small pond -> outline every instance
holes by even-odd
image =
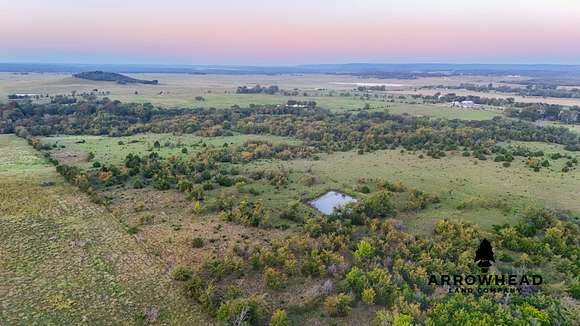
[[[329,215],[333,213],[334,210],[343,206],[351,202],[356,202],[357,200],[352,197],[342,193],[334,191],[330,191],[325,194],[321,196],[316,199],[309,202],[309,204],[325,215]]]

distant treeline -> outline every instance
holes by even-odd
[[[273,85],[267,87],[263,87],[259,85],[256,85],[252,87],[244,86],[239,86],[236,91],[237,94],[267,94],[272,95],[277,93],[280,92],[279,86]]]

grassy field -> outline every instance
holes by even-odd
[[[181,150],[187,147],[187,152],[191,153],[201,150],[204,144],[208,146],[221,147],[225,144],[236,146],[251,140],[267,141],[275,144],[279,143],[300,144],[299,140],[269,135],[240,135],[217,137],[200,137],[192,135],[177,136],[172,134],[140,134],[132,136],[120,137],[92,136],[87,135],[79,136],[58,136],[41,138],[44,143],[62,145],[66,147],[55,150],[53,154],[61,159],[82,167],[88,167],[92,165],[86,159],[88,153],[94,153],[95,157],[94,161],[115,165],[122,164],[129,153],[141,155],[153,151],[155,141],[159,142],[161,146],[156,152],[165,157],[174,156],[187,156]],[[177,146],[179,144],[184,146]]]
[[[352,193],[359,180],[379,178],[391,181],[400,181],[411,187],[437,195],[442,198],[442,204],[410,217],[409,226],[420,231],[428,231],[433,221],[442,218],[458,218],[478,223],[488,229],[494,224],[514,221],[518,210],[529,204],[539,204],[554,208],[571,210],[580,213],[580,206],[576,196],[580,189],[580,171],[574,170],[568,173],[560,173],[566,159],[550,160],[551,166],[536,173],[525,165],[525,158],[517,158],[508,169],[491,160],[484,161],[463,157],[459,152],[440,159],[418,158],[419,153],[402,153],[398,150],[388,150],[359,155],[354,152],[338,153],[321,155],[321,160],[297,160],[291,161],[261,160],[242,167],[248,170],[289,170],[290,185],[285,188],[278,188],[263,182],[251,185],[262,194],[255,197],[274,209],[284,208],[290,200],[303,201],[314,197],[330,189],[336,189]],[[184,144],[190,154],[202,148],[201,143],[220,147],[225,143],[235,146],[249,140],[264,140],[276,143],[301,143],[295,139],[272,136],[248,135],[237,135],[229,137],[200,137],[189,135],[176,136],[169,134],[145,134],[118,138],[98,136],[64,136],[42,138],[43,142],[55,143],[66,148],[54,150],[53,155],[66,162],[87,168],[93,164],[85,159],[88,152],[95,153],[95,160],[104,163],[121,164],[128,153],[143,155],[153,149],[153,142],[158,141],[162,144],[158,152],[163,156],[186,156],[176,144]],[[536,150],[542,150],[547,155],[557,152],[575,155],[564,150],[562,145],[534,142],[513,142],[500,144],[504,146],[521,146]],[[492,203],[502,202],[516,209],[511,212],[494,208]],[[306,176],[312,176],[318,181],[313,185],[304,186]],[[463,205],[468,209],[456,209]]]
[[[520,160],[515,160],[510,168],[503,168],[501,164],[489,160],[483,161],[462,157],[459,153],[436,160],[429,158],[419,159],[417,154],[403,154],[396,150],[387,150],[359,155],[355,152],[336,153],[328,155],[322,155],[320,160],[298,160],[287,162],[256,162],[249,168],[260,169],[284,169],[289,170],[292,183],[288,188],[278,190],[270,186],[263,186],[259,198],[268,204],[283,207],[290,200],[302,200],[316,196],[331,188],[353,193],[353,188],[361,178],[379,178],[393,182],[399,181],[408,186],[433,194],[437,194],[442,200],[440,205],[434,205],[430,208],[408,217],[407,225],[410,229],[422,233],[430,230],[433,222],[442,218],[459,219],[476,223],[489,230],[492,225],[515,221],[519,211],[527,205],[545,205],[552,208],[565,209],[580,213],[580,203],[577,197],[580,192],[580,171],[576,170],[565,174],[558,172],[565,160],[556,161],[550,171],[545,169],[535,173]],[[315,175],[320,183],[306,187],[300,181],[304,174]],[[503,202],[514,209],[509,212],[495,208],[497,201]],[[458,209],[461,205],[467,208]]]
[[[160,258],[147,254],[135,239],[126,232],[110,213],[89,201],[87,197],[68,184],[23,140],[11,135],[0,135],[0,267],[0,325],[51,325],[96,324],[145,324],[148,320],[166,324],[204,324],[208,318],[200,318],[200,313],[181,296],[167,276],[168,267],[163,264]]]

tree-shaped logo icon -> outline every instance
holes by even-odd
[[[476,251],[475,259],[474,260],[481,269],[482,273],[487,273],[489,270],[489,268],[492,264],[492,262],[495,262],[493,250],[491,244],[487,239],[483,239],[479,247]]]

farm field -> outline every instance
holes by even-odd
[[[108,92],[107,97],[127,102],[148,103],[164,107],[189,107],[193,108],[204,107],[228,108],[235,105],[246,107],[250,105],[280,105],[289,100],[315,100],[320,107],[336,111],[348,111],[359,110],[367,104],[374,110],[386,110],[395,114],[408,114],[416,116],[429,116],[443,118],[474,119],[478,120],[489,119],[501,114],[502,111],[457,109],[442,105],[438,106],[427,104],[412,104],[407,101],[387,102],[379,98],[362,99],[358,96],[340,96],[339,93],[351,91],[359,83],[384,84],[407,83],[407,81],[384,79],[373,79],[342,76],[318,75],[242,76],[163,74],[132,74],[137,78],[161,80],[160,85],[121,85],[111,82],[97,82],[77,79],[64,74],[39,74],[19,75],[0,73],[0,99],[16,93],[33,94],[66,95],[74,91],[78,93],[89,93],[95,89]],[[301,95],[293,96],[254,94],[234,94],[238,86],[255,84],[268,85],[279,85],[281,89],[291,90],[298,87]],[[426,78],[409,83],[426,83],[430,80]],[[448,81],[452,83],[459,83],[462,79]],[[195,100],[195,96],[202,96],[204,100]],[[303,91],[309,95],[303,96]]]
[[[12,135],[0,135],[0,239],[0,274],[3,280],[0,285],[0,323],[5,325],[16,324],[70,324],[95,323],[134,324],[154,322],[185,324],[206,324],[199,316],[174,289],[172,284],[165,276],[168,268],[157,258],[146,253],[133,237],[127,233],[111,214],[101,207],[90,202],[87,196],[65,182],[49,163],[23,140]]]

